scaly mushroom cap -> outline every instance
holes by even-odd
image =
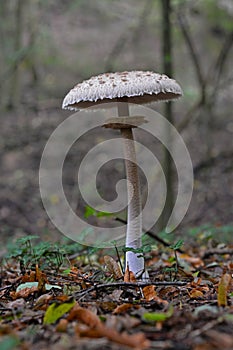
[[[128,72],[105,73],[95,76],[76,85],[64,98],[62,108],[64,109],[77,110],[91,106],[95,104],[126,101],[131,103],[140,104],[150,103],[155,101],[175,99],[182,96],[182,90],[178,83],[175,80],[171,79],[165,75],[163,75],[149,71],[132,71]]]

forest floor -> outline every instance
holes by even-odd
[[[232,252],[232,207],[233,171],[230,152],[227,145],[229,141],[223,137],[220,143],[224,149],[215,157],[197,161],[194,165],[195,184],[191,206],[178,232],[184,240],[183,253],[178,253],[178,266],[174,258],[174,250],[159,244],[146,257],[151,283],[140,284],[125,273],[123,277],[114,274],[115,262],[106,264],[103,259],[104,252],[94,252],[93,257],[89,251],[81,250],[75,257],[66,251],[62,256],[62,266],[51,266],[51,249],[55,251],[55,261],[60,255],[49,244],[62,241],[61,234],[52,226],[42,205],[39,191],[38,172],[42,152],[46,142],[54,128],[64,120],[64,114],[50,106],[38,111],[29,108],[18,111],[16,116],[13,112],[7,112],[1,128],[2,136],[0,142],[1,155],[0,194],[1,242],[0,254],[2,259],[0,295],[0,350],[21,349],[57,349],[146,349],[207,350],[224,348],[229,350],[233,348],[232,325],[233,321]],[[29,235],[37,235],[45,245],[39,259],[35,260],[36,250],[28,247]],[[18,237],[26,237],[25,249],[18,255],[12,253],[12,246]],[[74,165],[65,172],[65,181],[67,192],[72,190],[72,179]],[[71,152],[70,160],[80,159],[87,148],[85,141],[79,148],[79,154],[75,149]],[[117,178],[117,170],[113,169],[111,175]],[[86,140],[96,143],[92,135]],[[114,261],[118,260],[113,251]],[[5,259],[7,255],[12,254],[11,258]],[[86,255],[90,255],[91,259],[87,260]],[[218,129],[214,137],[218,138]]]
[[[0,349],[5,350],[15,349],[30,350],[54,349],[58,350],[75,349],[155,349],[194,350],[233,349],[232,327],[233,323],[233,285],[232,281],[233,265],[232,258],[233,246],[214,243],[212,239],[203,239],[203,233],[196,236],[196,243],[192,242],[192,247],[185,246],[185,252],[163,247],[159,245],[156,250],[152,250],[146,258],[150,281],[139,282],[128,270],[123,275],[116,259],[108,255],[104,256],[102,252],[91,254],[86,247],[70,255],[61,252],[68,248],[54,246],[34,244],[35,237],[30,236],[19,239],[9,252],[7,258],[3,260],[1,271],[0,304]],[[177,259],[173,258],[175,252]]]

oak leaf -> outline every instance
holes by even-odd
[[[67,315],[67,320],[70,321],[77,320],[83,323],[92,328],[93,328],[101,324],[101,322],[98,316],[89,310],[85,308],[79,306],[79,304],[76,304],[71,310],[68,316]]]

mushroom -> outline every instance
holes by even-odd
[[[64,98],[62,108],[72,110],[79,110],[87,107],[104,103],[123,102],[117,104],[118,112],[118,118],[113,118],[107,121],[104,126],[116,129],[120,129],[121,135],[124,141],[124,149],[126,173],[126,177],[131,185],[127,186],[128,198],[132,198],[128,206],[126,241],[126,247],[133,249],[126,252],[125,265],[134,273],[136,277],[142,276],[147,279],[148,275],[145,270],[144,259],[141,254],[134,252],[134,249],[141,248],[142,223],[141,210],[141,195],[134,141],[133,128],[138,126],[145,122],[143,117],[130,117],[128,103],[143,104],[164,100],[167,101],[182,96],[182,90],[176,81],[164,75],[148,71],[131,71],[127,72],[106,73],[92,77],[75,86]]]

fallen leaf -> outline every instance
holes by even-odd
[[[116,280],[117,280],[123,277],[123,275],[119,265],[111,256],[106,255],[105,257],[104,255],[104,261],[106,265],[107,269],[113,276]]]
[[[149,302],[153,300],[154,301],[155,301],[159,304],[168,305],[168,301],[166,300],[164,300],[158,296],[155,290],[155,286],[151,285],[143,288],[143,293],[145,300]]]
[[[146,286],[142,289],[144,297],[146,301],[150,301],[153,300],[156,295],[155,288],[155,286],[151,285],[147,286]]]
[[[37,287],[37,288],[39,292],[39,282],[28,282],[21,284],[17,287],[16,292],[20,292],[19,291],[24,289],[27,288]],[[44,286],[45,290],[48,291],[52,289],[52,288],[59,289],[63,289],[59,286],[55,285],[51,285],[46,283]]]
[[[108,328],[103,325],[97,326],[99,327],[89,329],[83,328],[79,326],[76,327],[76,332],[80,335],[78,336],[83,336],[92,338],[96,338],[105,337],[110,340],[116,343],[130,347],[131,347],[136,350],[140,350],[149,348],[150,344],[149,339],[148,341],[143,333],[138,333],[130,335],[124,332],[122,333],[116,331],[116,330]]]
[[[13,300],[14,299],[22,298],[26,298],[30,295],[38,291],[38,287],[37,286],[33,286],[30,288],[26,288],[22,289],[17,292],[14,291],[10,292],[10,294]]]
[[[162,322],[169,318],[173,315],[174,309],[173,311],[173,306],[171,305],[168,310],[167,312],[157,312],[145,313],[142,315],[142,319],[146,322],[151,323],[158,322]]]
[[[65,314],[73,308],[73,306],[77,303],[74,301],[70,301],[72,302],[61,303],[63,304],[54,303],[49,306],[46,311],[44,317],[43,323],[46,324],[52,324],[54,323]]]
[[[42,294],[35,302],[34,306],[34,310],[46,310],[48,306],[49,301],[53,298],[53,296],[49,294]]]
[[[60,319],[58,325],[56,327],[56,331],[61,332],[65,332],[67,331],[68,321],[65,319]]]
[[[123,304],[122,304],[118,306],[114,309],[113,314],[119,314],[124,313],[133,307],[134,307],[134,305],[129,303],[125,303]]]
[[[192,289],[190,293],[189,291],[189,295],[191,299],[196,299],[205,297],[204,296],[204,295],[200,290],[196,289]]]
[[[130,335],[124,332],[125,333],[120,333],[116,331],[113,329],[109,329],[103,326],[96,329],[104,337],[106,337],[110,340],[117,343],[131,347],[135,349],[145,349],[149,347],[150,346],[150,342],[146,338],[144,334],[142,333],[138,333]]]
[[[78,320],[92,328],[96,327],[96,326],[101,324],[101,322],[98,316],[89,310],[85,308],[78,306],[80,305],[76,303],[74,307],[72,309],[67,317],[68,322],[69,321]]]
[[[133,272],[129,270],[129,266],[127,264],[127,267],[125,271],[124,278],[124,282],[129,282],[134,283],[136,282],[136,278]]]
[[[194,257],[184,253],[180,254],[178,254],[179,258],[184,260],[190,263],[195,267],[197,268],[204,265],[204,264],[203,260],[199,257]]]
[[[227,274],[223,274],[223,276],[222,276],[218,286],[217,298],[218,300],[218,306],[227,306],[227,293],[230,286],[232,280],[231,275],[226,273]]]

